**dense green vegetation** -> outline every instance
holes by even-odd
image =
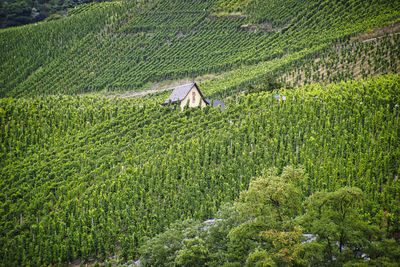
[[[246,91],[250,88],[255,87],[265,88],[265,84],[264,77],[271,75],[278,77],[280,81],[288,87],[292,87],[301,86],[305,84],[338,82],[345,80],[365,78],[377,75],[399,73],[400,65],[399,51],[400,43],[400,35],[396,34],[388,34],[365,41],[361,41],[357,39],[347,41],[343,43],[336,43],[334,46],[317,49],[307,49],[300,52],[288,54],[278,59],[263,62],[249,66],[243,66],[231,71],[225,73],[219,77],[201,83],[202,90],[215,97],[224,97],[241,92]]]
[[[297,62],[293,61],[287,66],[280,69],[284,72],[282,80],[292,86],[298,86],[305,83],[326,82],[330,82],[360,78],[365,78],[374,75],[393,73],[399,73],[400,69],[400,35],[398,34],[388,34],[363,40],[356,39],[348,41],[318,52],[311,56],[303,58]]]
[[[319,191],[306,198],[307,194],[305,183],[308,178],[303,169],[295,169],[291,167],[285,167],[279,176],[277,169],[272,168],[263,172],[249,183],[249,189],[240,193],[240,197],[235,201],[233,206],[229,204],[222,206],[216,215],[216,219],[201,222],[193,220],[178,221],[168,227],[166,231],[144,242],[140,249],[142,266],[319,266],[366,265],[394,266],[400,259],[400,249],[395,240],[386,237],[382,230],[365,222],[362,218],[359,209],[365,200],[365,196],[359,188],[346,186],[333,192]]]
[[[0,96],[30,95],[62,93],[70,94],[108,90],[140,90],[147,82],[188,77],[193,77],[207,73],[219,73],[263,61],[285,59],[297,52],[304,56],[331,46],[335,42],[346,40],[350,37],[371,28],[387,25],[397,21],[400,15],[399,1],[288,1],[282,0],[274,1],[273,9],[259,1],[249,1],[248,8],[243,11],[243,16],[216,18],[213,11],[221,5],[220,1],[203,1],[193,0],[183,1],[167,0],[169,1],[129,2],[119,5],[109,5],[103,9],[94,9],[57,21],[1,31],[0,36],[2,59]],[[251,9],[255,5],[260,7]]]
[[[0,99],[1,111],[1,251],[2,265],[35,265],[70,261],[78,257],[84,261],[94,258],[102,260],[116,253],[125,259],[138,258],[138,249],[145,236],[154,236],[174,221],[187,218],[211,219],[222,203],[237,198],[240,192],[248,188],[250,178],[259,175],[264,168],[276,167],[280,170],[287,165],[303,165],[309,175],[304,184],[307,194],[320,190],[333,191],[345,186],[356,186],[361,188],[369,201],[361,205],[360,211],[366,222],[379,225],[390,238],[399,232],[400,202],[399,169],[399,115],[400,78],[396,76],[385,76],[365,81],[341,83],[324,86],[309,86],[296,90],[280,91],[288,98],[284,103],[273,100],[271,92],[233,98],[225,112],[213,108],[180,110],[174,106],[162,107],[157,104],[138,105],[135,99],[113,99],[77,96],[52,96],[29,99],[15,98]]]
[[[18,26],[36,22],[41,21],[45,19],[49,20],[54,19],[58,19],[62,18],[61,14],[65,16],[68,9],[73,8],[84,3],[97,2],[102,2],[102,0],[42,0],[38,1],[18,0],[0,0],[0,28],[3,28],[13,26]]]
[[[400,167],[400,56],[400,2],[396,0],[300,0],[296,1],[282,0],[140,0],[87,3],[68,10],[67,17],[52,16],[48,21],[0,30],[0,209],[0,266],[44,265],[115,260],[120,263],[141,258],[143,265],[260,265],[329,265],[356,264],[368,260],[370,264],[380,265],[398,262],[400,233],[400,184],[398,178]],[[160,106],[171,91],[132,98],[113,97],[152,88],[155,84],[189,82],[199,76],[208,77],[198,85],[207,98],[225,100],[226,111],[207,107],[180,110],[177,106]],[[73,1],[32,1],[29,5],[73,5]],[[276,101],[274,94],[285,96],[286,101]],[[316,241],[311,242],[302,234],[312,234]],[[207,225],[201,222],[211,218],[216,219]]]
[[[98,31],[103,29],[110,24],[111,17],[119,12],[123,12],[122,6],[114,5],[105,9],[94,9],[85,13],[60,20],[14,28],[5,29],[0,31],[0,47],[2,56],[0,59],[1,68],[0,79],[1,96],[6,95],[15,95],[12,89],[16,87],[28,77],[32,77],[43,68],[50,67],[56,70],[52,62],[63,55],[66,51],[70,51],[77,43],[82,42],[90,37],[94,31]],[[33,94],[40,90],[40,84],[38,88],[31,88]],[[61,93],[66,88],[59,88]]]

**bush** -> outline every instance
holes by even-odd
[[[47,22],[52,21],[58,20],[63,18],[61,15],[57,14],[53,14],[51,15],[44,20],[45,21]]]

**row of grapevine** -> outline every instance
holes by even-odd
[[[324,86],[320,85],[306,86],[296,91],[290,90],[279,92],[287,97],[285,102],[277,102],[270,92],[232,98],[225,112],[210,107],[188,109],[181,112],[179,107],[145,103],[138,99],[79,96],[51,96],[28,99],[4,98],[0,100],[1,165],[0,172],[0,265],[44,265],[70,262],[78,257],[84,261],[103,260],[116,254],[125,259],[135,259],[145,236],[152,236],[164,230],[171,222],[190,217],[201,219],[211,218],[222,202],[234,200],[248,186],[250,178],[271,166],[303,165],[309,174],[307,185],[309,192],[324,189],[333,190],[347,185],[361,187],[371,201],[362,210],[371,223],[380,224],[384,221],[389,234],[398,234],[400,214],[399,154],[400,148],[399,108],[400,76],[383,76],[365,81],[341,83]]]
[[[18,85],[36,72],[46,66],[72,48],[83,38],[90,33],[101,31],[107,25],[111,25],[113,22],[111,18],[121,16],[126,12],[126,8],[116,4],[111,5],[106,3],[96,4],[107,8],[94,8],[86,12],[62,19],[49,22],[40,22],[19,27],[14,27],[0,30],[0,49],[2,56],[0,60],[1,69],[0,74],[0,96],[18,93],[14,91]]]
[[[71,94],[104,91],[137,91],[150,82],[200,76],[209,73],[219,73],[229,71],[244,65],[250,65],[289,56],[294,53],[312,51],[346,40],[358,33],[396,21],[400,15],[399,6],[391,1],[324,1],[299,1],[275,0],[272,4],[262,1],[250,1],[243,12],[247,16],[217,18],[212,16],[213,10],[219,10],[223,3],[219,1],[201,1],[195,0],[185,1],[167,0],[127,5],[111,4],[104,4],[105,8],[92,8],[63,20],[1,31],[0,41],[3,57],[1,63],[1,96],[30,95],[39,95],[61,93]],[[270,26],[274,30],[265,30]],[[250,30],[252,24],[256,28]]]
[[[396,73],[400,71],[399,59],[400,34],[393,34],[374,38],[364,41],[357,39],[346,42],[314,54],[313,56],[306,57],[296,62],[291,62],[290,66],[286,66],[285,72],[282,76],[282,80],[294,87],[307,83],[324,82],[333,82],[347,79],[364,78],[374,75]]]

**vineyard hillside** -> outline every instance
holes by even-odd
[[[150,82],[184,78],[190,80],[200,75],[211,73],[217,74],[262,62],[275,62],[277,66],[266,70],[281,72],[289,63],[294,64],[302,59],[311,57],[365,31],[398,23],[400,18],[400,4],[398,0],[360,1],[324,1],[320,0],[306,1],[275,0],[271,3],[256,0],[232,3],[214,0],[203,1],[195,0],[179,1],[175,0],[140,1],[108,2],[91,5],[86,8],[79,9],[64,19],[2,30],[0,32],[1,65],[0,78],[0,96],[30,96],[52,94],[71,94],[104,91],[140,91]],[[235,15],[229,13],[239,5],[244,7]],[[257,71],[258,75],[265,73],[262,69]]]
[[[281,91],[287,97],[285,102],[276,101],[270,93],[236,97],[225,112],[212,108],[192,108],[181,112],[179,106],[164,107],[157,104],[138,105],[135,98],[114,99],[84,96],[52,96],[29,99],[5,98],[1,100],[1,229],[1,258],[5,265],[38,265],[71,261],[77,257],[85,261],[92,259],[103,260],[116,253],[125,259],[136,259],[139,246],[145,236],[152,236],[176,220],[192,217],[205,220],[212,217],[221,203],[235,199],[248,186],[250,178],[258,174],[266,167],[282,168],[287,165],[303,165],[309,174],[306,186],[310,192],[318,190],[334,190],[342,186],[357,186],[363,189],[370,201],[362,209],[370,223],[384,224],[389,233],[398,233],[400,214],[399,206],[400,186],[398,179],[399,169],[399,109],[400,81],[398,76],[384,76],[364,81],[340,83],[327,86],[309,86],[296,90]]]
[[[396,0],[268,0],[122,0],[84,4],[69,10],[67,16],[59,19],[0,30],[0,236],[0,266],[131,265],[141,262],[142,266],[258,266],[341,266],[345,264],[386,266],[400,263],[400,50],[400,2]],[[172,104],[162,105],[178,85],[197,83],[205,98],[223,100],[225,108],[207,106],[190,108]]]

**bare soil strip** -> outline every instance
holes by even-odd
[[[128,92],[118,95],[115,97],[122,98],[139,97],[144,96],[150,94],[156,93],[173,90],[175,88],[181,85],[187,84],[193,82],[193,80],[185,79],[181,79],[183,80],[169,81],[163,81],[158,83],[154,83],[151,85],[151,89],[146,90],[137,92],[138,91],[132,92]],[[195,78],[194,80],[196,83],[212,79],[216,77],[216,75],[210,74],[202,76],[200,76]]]

